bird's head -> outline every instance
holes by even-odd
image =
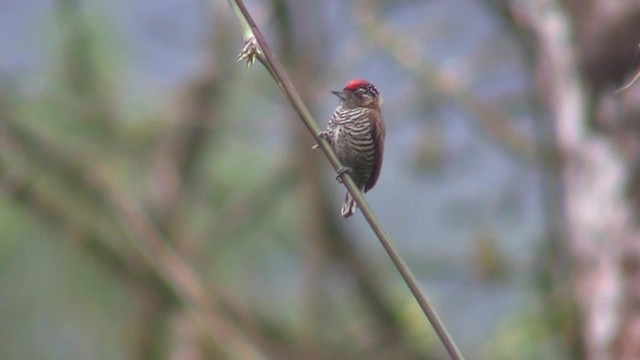
[[[341,99],[343,106],[350,107],[350,108],[363,107],[378,109],[382,103],[382,98],[375,86],[365,80],[359,79],[355,79],[348,82],[345,86],[342,91],[332,91],[332,93]]]

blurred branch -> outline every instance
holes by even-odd
[[[25,140],[27,144],[43,144],[23,128],[16,132],[10,130],[19,130],[17,124],[12,124],[10,119],[13,115],[8,110],[8,106],[0,99],[0,145],[0,185],[4,194],[17,203],[21,205],[48,227],[54,229],[66,229],[81,241],[77,242],[112,272],[127,282],[133,284],[138,288],[144,288],[168,295],[167,291],[163,287],[141,263],[139,258],[132,256],[108,241],[107,237],[112,235],[107,226],[101,226],[101,219],[105,216],[94,214],[87,214],[86,208],[77,209],[56,199],[49,192],[39,189],[33,179],[36,177],[27,170],[17,171],[8,166],[16,157],[18,151],[24,154],[23,150],[30,147],[17,140]],[[47,154],[53,162],[60,162],[63,168],[72,168],[60,156],[60,152],[53,147],[47,146]],[[74,167],[73,174],[78,175],[75,171],[80,169]],[[43,158],[38,157],[38,159],[51,164]],[[83,177],[79,175],[78,180]]]
[[[152,170],[158,179],[159,188],[154,195],[160,197],[159,202],[155,203],[152,209],[156,223],[160,224],[164,233],[171,239],[185,239],[179,235],[183,229],[178,228],[182,224],[188,227],[190,223],[184,221],[184,217],[189,216],[188,201],[193,200],[200,189],[197,183],[198,161],[214,132],[212,129],[216,122],[217,116],[215,98],[219,91],[220,77],[215,66],[215,50],[210,47],[203,69],[196,74],[181,95],[177,106],[178,110],[170,130],[161,140],[155,155],[155,159]],[[177,244],[181,246],[187,244]]]
[[[211,134],[211,125],[215,118],[214,105],[213,100],[218,92],[219,79],[212,65],[208,65],[205,69],[197,75],[187,90],[183,105],[185,109],[181,115],[175,132],[166,141],[172,149],[171,159],[173,160],[178,171],[181,175],[183,184],[189,186],[192,182],[195,174],[197,158],[206,144]]]
[[[156,186],[150,187],[150,200],[145,205],[162,234],[189,262],[196,263],[195,256],[201,253],[202,248],[198,246],[189,235],[195,227],[191,220],[194,216],[193,208],[202,203],[197,201],[203,191],[198,181],[203,156],[213,134],[213,127],[218,124],[216,96],[219,92],[220,84],[224,83],[217,66],[215,29],[208,29],[207,51],[199,70],[191,76],[185,87],[180,90],[176,101],[170,105],[177,111],[169,111],[168,120],[163,129],[155,133],[159,135],[158,143],[152,155],[150,177]],[[141,314],[143,328],[139,331],[157,332],[157,318],[165,319],[166,335],[160,339],[170,345],[165,346],[169,357],[176,357],[180,353],[199,354],[203,357],[204,347],[197,341],[190,341],[185,338],[201,336],[201,326],[194,321],[186,308],[171,309],[166,303],[142,297],[141,301],[146,301],[150,303]],[[215,20],[210,18],[216,15],[208,8],[203,8],[201,14],[207,24],[216,24]],[[149,338],[153,341],[159,336]]]
[[[245,47],[239,59],[247,58],[249,64],[256,58],[260,59],[280,87],[299,116],[314,138],[333,167],[336,171],[342,167],[339,160],[326,140],[319,138],[320,129],[303,102],[288,76],[270,49],[265,39],[241,0],[228,0],[242,26],[245,36]],[[341,176],[343,183],[354,198],[360,209],[414,296],[450,355],[454,359],[463,359],[462,355],[441,321],[429,299],[421,288],[410,269],[395,247],[392,241],[385,232],[350,175],[346,173]]]
[[[576,1],[574,10],[581,15],[593,14],[594,18],[572,17],[566,1],[552,0],[541,0],[529,3],[512,2],[519,5],[530,31],[536,37],[539,78],[545,83],[540,95],[550,110],[557,142],[563,157],[562,175],[564,216],[567,242],[572,257],[571,282],[581,317],[582,343],[573,350],[579,358],[598,359],[637,359],[640,355],[640,312],[637,305],[640,298],[638,287],[640,276],[640,247],[638,241],[640,234],[632,207],[622,190],[630,177],[630,168],[634,162],[626,163],[616,143],[616,137],[597,130],[591,124],[593,104],[608,94],[598,95],[606,85],[619,77],[620,68],[591,70],[590,64],[618,61],[608,57],[616,51],[616,40],[608,39],[611,43],[596,41],[593,48],[584,45],[585,34],[581,32],[580,23],[590,25],[596,20],[611,23],[632,24],[631,29],[637,28],[637,20],[623,21],[629,11],[622,11],[617,14],[623,18],[607,17],[597,11],[602,2],[590,2]],[[601,39],[598,32],[592,39]],[[620,119],[609,119],[615,123]]]
[[[91,230],[84,224],[72,220],[78,218],[67,209],[53,199],[45,192],[38,190],[34,184],[30,181],[29,177],[16,172],[11,172],[6,165],[6,161],[0,160],[0,187],[5,196],[21,205],[40,221],[51,228],[66,229],[73,229],[76,236],[82,239],[81,245],[97,258],[110,270],[122,278],[139,286],[150,283],[150,278],[138,264],[138,260],[125,255],[114,247],[110,246],[98,235]],[[4,141],[4,134],[0,133],[0,142]]]
[[[5,168],[6,161],[0,163],[0,180],[5,191],[51,225],[74,229],[76,233],[82,233],[89,246],[101,259],[118,273],[128,277],[134,275],[141,285],[160,285],[161,293],[170,293],[182,302],[196,320],[219,347],[240,359],[264,359],[265,357],[234,325],[221,317],[214,307],[201,281],[181,256],[170,247],[140,209],[131,200],[116,189],[111,179],[112,173],[106,166],[89,162],[77,153],[70,153],[43,138],[38,138],[15,122],[6,107],[0,107],[0,143],[3,147],[1,160],[10,146],[14,146],[20,152],[46,165],[47,169],[51,168],[51,173],[63,179],[70,178],[78,180],[78,187],[99,197],[120,223],[122,228],[140,249],[144,259],[149,263],[158,277],[151,276],[137,258],[132,260],[129,255],[119,252],[109,245],[109,240],[100,236],[95,225],[89,226],[87,221],[82,221],[87,215],[72,211],[47,200],[52,198],[45,193],[35,191],[33,185],[22,176],[11,175]],[[107,215],[103,214],[96,219],[112,219]],[[115,232],[107,232],[109,236],[116,237]]]
[[[130,197],[118,189],[106,170],[102,168],[93,180],[104,187],[114,212],[119,219],[123,229],[139,248],[146,260],[164,280],[192,316],[195,322],[199,323],[213,341],[217,343],[220,348],[239,359],[265,359],[266,355],[249,340],[240,329],[222,317],[220,313],[216,311],[212,302],[202,281],[197,274],[183,258],[161,235],[142,209],[132,201]]]
[[[565,204],[566,189],[563,185],[562,174],[563,162],[562,153],[559,149],[554,127],[557,121],[547,121],[549,105],[544,103],[543,95],[531,99],[534,103],[534,109],[538,109],[538,118],[532,122],[537,134],[539,154],[553,161],[547,161],[547,167],[542,168],[540,183],[542,202],[542,212],[545,223],[543,228],[547,229],[544,237],[545,243],[537,257],[538,262],[536,280],[542,295],[543,304],[546,308],[544,315],[551,330],[560,336],[564,349],[575,358],[581,358],[585,355],[580,353],[581,345],[580,326],[577,305],[573,290],[566,284],[572,282],[571,268],[572,264],[567,236]],[[532,30],[532,16],[526,3],[518,1],[504,0],[487,0],[488,5],[502,18],[509,33],[516,38],[524,54],[524,58],[532,69],[538,68],[542,74],[539,44],[536,37],[536,32]],[[551,88],[543,86],[545,92]]]
[[[9,101],[5,99],[0,99],[0,122],[1,130],[5,136],[5,142],[19,152],[27,156],[30,161],[34,162],[39,170],[43,170],[49,172],[53,178],[60,180],[69,188],[81,193],[86,196],[95,201],[99,201],[101,197],[100,192],[87,184],[85,170],[81,165],[81,154],[77,152],[63,152],[56,143],[43,136],[39,136],[11,113],[8,105]]]
[[[95,34],[91,30],[82,12],[82,2],[77,0],[57,0],[57,9],[60,23],[64,28],[64,42],[62,48],[62,69],[63,80],[73,95],[71,104],[74,108],[70,111],[77,116],[78,121],[91,124],[95,126],[92,132],[100,135],[95,137],[97,141],[103,142],[113,136],[115,131],[112,101],[109,95],[105,90],[107,86],[105,79],[101,78],[100,65],[96,63],[97,59],[95,49]]]
[[[79,216],[58,201],[51,199],[49,194],[36,188],[28,176],[10,172],[5,166],[4,162],[0,160],[0,189],[5,196],[22,207],[37,221],[50,229],[57,229],[71,239],[72,245],[76,245],[86,252],[91,256],[112,275],[119,279],[137,294],[142,294],[145,299],[153,299],[140,305],[142,312],[147,313],[153,303],[157,300],[170,303],[175,302],[175,296],[155,274],[149,270],[140,258],[131,254],[127,254],[109,243],[106,239],[111,235],[105,230],[99,231],[96,225],[81,221]],[[136,347],[135,354],[144,358],[148,357],[156,347],[151,345],[154,341],[158,331],[158,317],[150,318],[145,318],[157,326],[147,328],[153,330],[140,333],[135,342]]]
[[[219,240],[223,241],[227,239],[236,239],[252,229],[257,228],[268,216],[273,214],[274,209],[285,197],[290,190],[292,185],[298,180],[295,169],[289,161],[285,161],[282,165],[276,168],[272,175],[264,179],[259,186],[235,199],[218,210],[219,214],[226,214],[226,216],[220,216],[210,222],[210,224],[199,238],[198,243],[206,241],[210,241],[210,234],[214,233],[218,234]]]

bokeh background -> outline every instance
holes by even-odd
[[[344,188],[333,180],[334,173],[272,79],[259,63],[248,70],[235,60],[243,45],[241,27],[226,1],[114,0],[0,0],[0,359],[447,359],[444,350],[361,214],[345,221],[338,216]],[[247,6],[322,128],[338,100],[331,93],[352,78],[365,78],[376,84],[384,98],[387,133],[385,160],[380,181],[366,197],[435,305],[452,336],[468,359],[640,359],[640,233],[637,209],[640,204],[640,82],[616,93],[640,71],[640,3],[634,0],[545,0],[313,1],[247,1]]]

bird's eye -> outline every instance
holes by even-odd
[[[365,93],[365,89],[361,88],[358,89],[354,92],[358,95],[363,95]]]

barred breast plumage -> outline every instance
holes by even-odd
[[[331,134],[331,142],[338,157],[345,166],[352,169],[352,176],[356,184],[360,189],[364,189],[371,175],[374,165],[375,146],[369,118],[369,109],[365,108],[360,108],[350,109],[339,106],[335,111],[329,122],[328,130]]]

